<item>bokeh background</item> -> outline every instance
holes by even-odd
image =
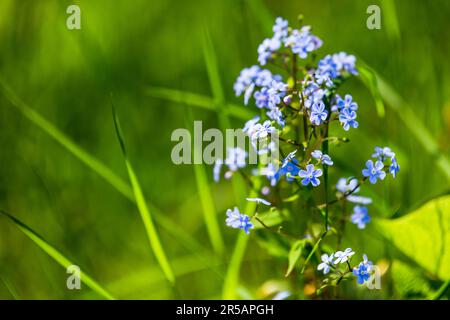
[[[376,145],[389,145],[398,155],[401,171],[397,180],[369,187],[367,193],[377,201],[372,211],[373,217],[388,218],[401,217],[421,204],[449,190],[450,112],[450,1],[400,1],[333,1],[195,0],[190,1],[160,0],[71,1],[43,0],[1,0],[0,5],[0,77],[3,84],[0,97],[0,207],[30,227],[116,297],[125,299],[170,298],[208,299],[223,297],[225,281],[236,298],[266,298],[278,290],[285,290],[302,281],[299,273],[285,280],[287,259],[256,236],[250,236],[237,275],[228,269],[237,237],[236,230],[225,228],[225,210],[237,204],[231,183],[224,181],[214,185],[210,167],[204,166],[225,247],[223,254],[215,254],[208,238],[196,175],[192,166],[176,166],[171,161],[171,134],[174,129],[185,127],[191,116],[204,122],[204,127],[214,128],[220,125],[215,106],[224,109],[230,104],[241,105],[241,100],[234,97],[232,86],[241,69],[257,63],[257,45],[271,34],[271,25],[276,16],[282,16],[294,23],[298,14],[303,14],[306,22],[325,43],[318,55],[341,51],[352,53],[378,73],[385,81],[378,87],[353,78],[345,86],[359,104],[359,128],[350,134],[351,143],[335,149],[333,154],[341,171],[332,174],[331,179],[357,173]],[[103,298],[83,284],[81,290],[66,290],[67,272],[2,214],[0,218],[0,299],[93,299]],[[136,205],[40,127],[8,98],[4,86],[93,157],[104,164],[118,177],[128,183],[127,172],[114,129],[110,99],[111,92],[119,115],[129,156],[152,210],[161,239],[176,275],[175,288],[166,281],[151,251]],[[343,297],[377,299],[421,297],[422,293],[435,290],[447,280],[424,268],[417,256],[405,255],[375,231],[360,232],[352,225],[343,241],[384,266],[383,289],[378,291],[348,289]],[[381,6],[382,30],[368,30],[366,9],[371,3]],[[68,30],[66,9],[72,3],[81,7],[81,30]],[[297,297],[308,298],[314,290],[314,284],[302,284]],[[199,98],[161,89],[165,88],[202,95],[207,106],[197,107]],[[402,279],[394,279],[400,272],[392,272],[394,258],[399,261]],[[231,127],[242,127],[244,120],[229,116]],[[241,107],[239,112],[252,114],[251,107]],[[421,289],[409,291],[405,288],[418,285]]]

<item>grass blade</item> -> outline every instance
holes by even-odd
[[[29,227],[22,222],[17,219],[6,212],[0,210],[0,214],[2,214],[14,223],[17,228],[21,231],[54,260],[66,269],[69,266],[74,264],[62,254],[48,243],[48,242]],[[81,277],[81,281],[94,291],[105,298],[111,300],[115,299],[109,292],[100,285],[93,279],[85,273],[81,271],[80,273]]]
[[[168,88],[156,87],[147,87],[144,92],[147,95],[152,97],[187,105],[202,108],[206,110],[215,111],[215,101],[211,98],[200,94],[177,90]],[[238,105],[234,104],[226,104],[223,111],[226,114],[242,120],[247,120],[253,117],[254,115],[250,110]]]
[[[217,212],[215,208],[211,190],[209,185],[205,168],[203,164],[193,164],[195,176],[204,218],[209,238],[216,253],[221,254],[223,253],[225,248],[219,225],[217,219]],[[197,143],[194,142],[194,158],[202,159],[202,147],[198,148]],[[189,109],[188,121],[186,121],[187,128],[189,126],[191,133],[194,130],[191,124],[193,121],[192,111]]]
[[[149,242],[155,256],[160,266],[168,280],[173,284],[175,283],[175,278],[173,272],[161,243],[152,219],[152,217],[137,177],[131,164],[128,159],[124,141],[119,122],[114,106],[112,104],[112,109],[115,128],[125,162],[131,184],[134,194],[137,206],[146,231]]]

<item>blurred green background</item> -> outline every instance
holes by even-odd
[[[351,143],[331,151],[342,171],[332,173],[331,180],[357,173],[376,145],[389,145],[397,154],[402,169],[397,180],[366,188],[378,203],[371,208],[373,216],[387,218],[402,216],[422,203],[449,190],[450,116],[450,1],[365,1],[330,1],[197,0],[193,1],[155,0],[112,1],[2,0],[0,4],[0,80],[22,100],[127,183],[127,173],[114,129],[110,101],[111,91],[120,118],[129,156],[148,201],[164,219],[156,221],[157,229],[176,276],[175,288],[166,281],[148,244],[144,228],[135,205],[16,108],[2,91],[0,97],[0,209],[7,211],[44,237],[47,241],[118,298],[172,298],[201,299],[222,298],[223,284],[238,233],[224,226],[225,211],[236,204],[231,183],[224,181],[214,185],[210,167],[205,167],[226,248],[223,256],[214,254],[208,237],[193,166],[176,166],[171,161],[171,134],[174,129],[185,127],[190,108],[195,119],[204,120],[204,127],[216,128],[219,124],[216,112],[157,97],[153,88],[159,87],[185,91],[211,97],[217,104],[241,104],[241,99],[235,98],[232,86],[241,69],[257,63],[256,47],[266,37],[271,36],[271,25],[275,16],[282,16],[294,24],[298,14],[304,14],[305,21],[324,42],[318,56],[343,50],[354,54],[377,72],[389,87],[379,88],[385,101],[385,114],[377,108],[373,93],[363,82],[353,79],[344,85],[359,104],[360,128],[350,134]],[[81,291],[66,289],[66,271],[37,246],[4,216],[0,216],[0,299],[91,299],[102,298],[83,284]],[[241,266],[236,298],[265,298],[274,290],[287,288],[302,277],[284,278],[288,259],[272,257],[255,237],[250,237]],[[374,231],[360,232],[352,225],[344,242],[353,248],[370,253],[372,260],[391,266],[391,257],[396,254],[424,276],[428,285],[438,287],[442,281],[399,253]],[[387,280],[382,291],[349,291],[348,298],[407,298],[392,280]],[[368,30],[366,9],[371,3],[381,6],[382,30]],[[81,7],[81,30],[68,30],[66,9],[72,3]],[[244,120],[231,117],[231,127],[242,127]],[[215,53],[215,61],[211,59],[211,45]],[[309,296],[307,288],[300,296]],[[223,90],[223,100],[217,90]]]

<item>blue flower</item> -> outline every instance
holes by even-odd
[[[317,270],[323,270],[324,275],[325,274],[328,274],[330,270],[334,258],[334,254],[331,254],[329,257],[327,254],[323,254],[321,257],[322,262],[318,265]]]
[[[253,126],[251,131],[248,132],[249,135],[252,141],[254,141],[260,139],[264,139],[268,137],[271,133],[275,132],[276,128],[272,126],[271,121],[267,120],[262,124],[258,123],[257,123]]]
[[[356,111],[358,108],[358,104],[351,99],[353,99],[351,95],[347,94],[346,96],[345,94],[345,99],[343,99],[338,95],[336,95],[336,104],[332,106],[331,110],[335,112],[335,111],[339,111],[343,109],[348,109],[352,111]]]
[[[259,204],[263,204],[269,206],[271,205],[271,203],[264,199],[260,198],[246,198],[246,200],[251,202],[255,202]]]
[[[248,134],[250,132],[252,132],[252,130],[255,125],[255,124],[259,122],[260,118],[259,116],[255,116],[255,117],[251,119],[246,122],[242,131]]]
[[[319,185],[320,183],[320,179],[319,181],[318,177],[322,176],[322,170],[320,169],[315,169],[314,165],[313,164],[309,164],[306,166],[306,170],[300,170],[298,176],[299,174],[299,177],[303,178],[301,182],[305,187],[309,184],[313,185],[315,187]]]
[[[245,167],[246,163],[247,153],[242,148],[236,147],[238,148],[233,148],[229,147],[228,149],[227,147],[227,156],[224,162],[224,164],[228,166],[229,170],[233,171],[232,172],[236,171],[240,168],[241,168]]]
[[[389,148],[388,147],[384,147],[382,148],[377,146],[376,148],[375,146],[375,152],[376,153],[372,154],[372,158],[376,158],[381,161],[384,162],[387,158],[391,158],[395,157],[395,153]]]
[[[295,179],[293,177],[298,175],[300,170],[298,166],[298,161],[297,159],[293,159],[291,160],[286,162],[286,164],[285,165],[283,161],[283,164],[276,174],[274,178],[278,181],[282,176],[286,175],[286,181],[291,182]]]
[[[355,206],[353,210],[354,213],[352,214],[351,218],[351,222],[356,225],[360,229],[364,229],[367,223],[368,223],[372,220],[371,219],[368,213],[368,209],[366,207],[362,206]]]
[[[268,107],[269,109],[274,108],[279,104],[281,103],[281,98],[285,96],[285,92],[287,89],[287,84],[284,83],[280,81],[273,80],[270,84],[270,85],[267,92],[269,97],[268,102]]]
[[[310,26],[305,26],[298,30],[294,29],[288,37],[284,41],[286,47],[290,47],[293,53],[298,55],[301,59],[306,59],[309,53],[316,50],[322,46],[322,42],[319,38],[315,36],[310,33]]]
[[[363,257],[364,261],[359,263],[359,265],[353,269],[353,274],[357,279],[357,283],[361,285],[362,284],[370,279],[371,273],[373,269],[373,265],[371,261],[368,261],[367,257],[364,253]]]
[[[370,183],[375,184],[377,181],[377,179],[383,180],[387,174],[383,171],[384,165],[381,161],[376,161],[375,165],[372,160],[368,160],[366,163],[366,168],[362,170],[362,173],[364,177],[368,177],[370,182]]]
[[[321,150],[314,150],[311,154],[312,157],[319,160],[319,162],[321,162],[326,165],[331,166],[333,165],[333,162],[330,156],[326,154],[323,154]]]
[[[317,103],[314,103],[311,109],[310,119],[311,123],[317,126],[327,119],[328,113],[326,109],[325,111],[325,104],[321,101]]]
[[[335,259],[334,264],[343,263],[347,262],[355,253],[351,248],[346,248],[345,251],[337,251],[334,255]]]
[[[338,71],[344,71],[354,75],[357,75],[358,73],[355,67],[356,61],[356,57],[352,55],[348,55],[348,54],[344,52],[340,52],[340,53],[333,54],[333,56],[332,57]]]
[[[268,61],[272,56],[273,53],[281,47],[281,41],[278,37],[275,37],[271,38],[266,38],[259,46],[257,50],[258,52],[258,60],[261,65],[266,65]]]
[[[340,111],[339,117],[339,121],[342,123],[344,130],[348,131],[350,127],[357,128],[359,123],[355,120],[357,116],[355,111],[353,111],[347,108],[345,108]]]
[[[277,122],[277,124],[284,128],[285,125],[285,121],[283,117],[283,115],[281,111],[278,107],[275,107],[267,111],[266,115],[271,119]]]
[[[226,213],[227,217],[226,221],[226,225],[232,228],[244,230],[246,234],[249,234],[250,230],[254,227],[252,223],[250,221],[250,217],[246,215],[240,213],[237,207],[235,207],[234,210],[228,209]]]
[[[269,89],[266,87],[264,87],[260,90],[255,92],[254,95],[255,102],[257,107],[261,109],[264,108],[269,108],[269,104],[270,98]]]
[[[395,157],[394,157],[392,158],[391,159],[391,164],[389,168],[389,171],[392,175],[395,178],[400,169],[400,166],[399,166]]]
[[[352,192],[352,194],[347,196],[346,199],[348,201],[354,203],[366,205],[372,203],[372,199],[371,198],[355,195],[355,194],[359,192],[358,181],[356,178],[349,179],[345,178],[340,178],[337,183],[336,186],[337,191],[338,191],[343,194],[347,193]]]
[[[275,21],[275,23],[273,27],[274,37],[281,39],[286,37],[288,34],[288,21],[281,18],[282,17],[277,17]]]

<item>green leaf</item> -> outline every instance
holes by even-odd
[[[424,278],[420,269],[414,268],[405,263],[395,259],[392,263],[391,272],[394,286],[395,290],[399,293],[401,297],[410,299],[425,298],[432,292],[428,281]]]
[[[444,196],[428,202],[416,210],[400,218],[392,220],[386,219],[374,219],[373,224],[377,231],[381,234],[406,255],[413,260],[420,266],[444,280],[450,280],[450,196]]]
[[[290,250],[288,258],[289,264],[288,263],[288,268],[285,275],[287,277],[294,269],[296,264],[301,256],[302,252],[304,248],[305,242],[304,240],[299,240],[295,242],[294,242]]]
[[[29,227],[19,220],[6,212],[0,210],[0,214],[4,215],[6,217],[14,223],[17,228],[21,231],[37,245],[41,249],[46,253],[54,260],[66,269],[75,263],[72,262],[56,249],[49,244],[46,240]],[[107,299],[114,300],[115,298],[105,289],[100,285],[92,278],[88,275],[82,271],[80,271],[80,280],[99,295]]]
[[[125,145],[118,118],[113,104],[112,109],[114,123],[116,132],[120,145],[131,184],[134,194],[137,206],[143,223],[145,228],[150,245],[157,260],[166,277],[172,284],[175,283],[175,278],[173,272],[160,241],[160,240],[153,222],[150,210],[149,210],[137,177],[131,164],[128,159]]]
[[[299,194],[297,193],[293,195],[284,199],[283,198],[283,202],[293,202],[299,198]]]

